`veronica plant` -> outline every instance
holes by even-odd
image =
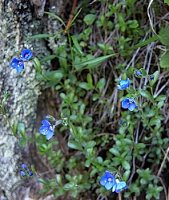
[[[129,78],[126,80],[121,80],[119,81],[119,85],[116,87],[120,90],[123,90],[128,88],[130,85],[130,79]]]
[[[137,109],[137,105],[134,99],[132,98],[125,98],[122,102],[122,108],[127,109],[131,111],[133,111],[136,107]]]
[[[55,127],[63,122],[62,120],[54,120],[56,119],[51,116],[46,116],[46,117],[43,121],[42,119],[42,123],[41,121],[42,125],[39,130],[39,132],[43,135],[45,135],[47,140],[51,139],[53,137],[54,133]],[[50,120],[56,122],[53,124],[51,124]]]
[[[31,169],[30,171],[26,164],[23,163],[21,166],[20,175],[23,177],[28,177],[33,176],[33,173]]]
[[[108,190],[112,189],[112,192],[114,192],[118,193],[125,189],[127,189],[127,185],[126,182],[122,181],[119,181],[119,179],[116,179],[115,174],[114,176],[111,172],[107,171],[106,171],[102,177],[101,176],[100,184],[106,188],[106,190]]]
[[[27,49],[25,49],[21,51],[21,53],[20,58],[15,57],[13,58],[12,59],[10,63],[10,67],[14,69],[16,69],[16,71],[18,74],[22,72],[24,68],[24,62],[28,61],[32,58],[33,54],[31,50]]]

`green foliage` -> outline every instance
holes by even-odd
[[[160,32],[159,33],[160,42],[164,45],[169,46],[169,38],[168,34],[169,30],[169,27],[164,27],[166,28],[161,28]]]
[[[83,25],[79,32],[74,33],[70,31],[67,35],[68,39],[67,43],[58,47],[55,52],[40,60],[35,57],[34,62],[37,78],[40,81],[45,81],[47,87],[51,87],[53,92],[58,94],[60,104],[58,111],[60,118],[66,118],[67,126],[61,126],[57,128],[57,133],[62,139],[46,141],[42,135],[36,135],[36,144],[40,154],[49,164],[57,177],[48,180],[44,179],[39,180],[44,185],[43,193],[52,192],[56,197],[68,195],[72,198],[77,199],[81,196],[90,195],[94,200],[100,194],[111,197],[110,192],[106,192],[98,184],[100,177],[105,170],[110,170],[125,181],[129,183],[129,188],[121,195],[128,199],[132,196],[137,197],[143,195],[143,199],[158,199],[162,188],[156,175],[162,161],[163,153],[167,147],[168,141],[164,131],[164,118],[162,111],[166,100],[166,96],[158,92],[160,72],[168,67],[168,50],[160,59],[160,64],[161,68],[157,68],[155,61],[148,70],[144,64],[143,56],[139,57],[134,67],[132,62],[126,69],[126,64],[136,55],[135,50],[146,46],[158,40],[168,48],[168,28],[162,29],[159,34],[143,40],[144,33],[149,31],[150,27],[142,27],[142,22],[139,16],[145,10],[141,7],[139,12],[135,7],[137,2],[134,0],[128,0],[117,3],[113,3],[109,1],[98,1],[98,5],[105,7],[99,11],[95,8],[90,9],[86,8],[81,11],[82,16],[78,16],[78,23],[75,19],[73,26],[78,24]],[[137,103],[138,109],[132,112],[120,110],[120,101],[126,97],[133,97]],[[125,79],[128,77],[131,81],[131,86],[125,91],[121,91],[117,93],[116,81],[121,77]],[[54,59],[58,59],[59,64],[55,70],[48,71],[42,70],[41,65]],[[51,13],[46,13],[51,17],[61,22],[65,28],[63,20]],[[52,36],[47,34],[40,34],[31,38],[38,39]],[[135,72],[138,69],[143,74],[139,77],[135,76]],[[113,39],[111,35],[115,31]],[[62,146],[66,146],[64,150]]]
[[[163,55],[161,56],[160,60],[160,64],[161,68],[169,68],[169,51],[168,51]]]

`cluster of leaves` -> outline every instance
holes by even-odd
[[[116,3],[112,3],[108,1],[97,1],[100,7],[98,12],[96,8],[87,8],[83,10],[81,24],[83,24],[82,30],[78,32],[74,29],[68,33],[68,43],[58,47],[56,51],[41,60],[34,58],[34,63],[37,74],[37,80],[46,82],[46,87],[50,87],[55,93],[59,94],[60,102],[59,110],[60,118],[68,118],[68,126],[61,126],[57,127],[56,132],[64,138],[68,148],[66,152],[62,150],[58,141],[53,140],[49,142],[44,139],[42,135],[36,135],[36,142],[40,155],[49,161],[51,168],[55,170],[56,176],[51,179],[40,179],[44,186],[44,193],[52,192],[56,197],[64,195],[67,193],[73,198],[77,199],[79,195],[84,197],[89,196],[94,199],[100,194],[111,197],[113,194],[98,185],[99,178],[106,169],[118,173],[124,181],[128,182],[129,188],[124,193],[125,198],[143,195],[145,199],[159,199],[160,192],[162,188],[156,175],[160,166],[163,157],[163,153],[167,148],[168,140],[164,134],[163,117],[161,110],[166,100],[166,96],[160,94],[160,91],[156,91],[156,87],[161,71],[153,68],[149,72],[146,67],[142,68],[143,60],[140,60],[135,66],[129,65],[126,69],[126,60],[130,59],[136,49],[147,45],[154,41],[159,41],[168,47],[168,28],[162,29],[158,35],[150,38],[146,41],[142,41],[144,34],[143,28],[139,20],[140,12],[135,10],[136,0],[129,0]],[[137,98],[138,110],[133,112],[121,110],[119,103],[124,97]],[[118,81],[118,77],[128,78],[134,82],[134,86],[127,89],[127,93],[123,91],[117,94],[117,88],[115,82]],[[59,60],[59,67],[57,70],[47,71],[42,70],[41,66],[55,58]],[[160,62],[161,70],[165,70],[169,67],[168,56],[168,50],[165,54],[161,56]],[[41,34],[32,38],[37,39],[47,37],[56,37],[56,35]],[[59,17],[52,14],[48,13],[49,17],[54,17],[65,25]],[[136,76],[136,69],[141,71],[141,76]],[[112,33],[116,30],[116,37],[112,38]],[[112,106],[111,95],[115,100]]]
[[[75,198],[80,194],[85,196],[85,193],[91,195],[90,191],[95,190],[96,194],[111,195],[98,185],[98,177],[104,170],[108,169],[121,175],[123,180],[128,181],[129,185],[129,189],[124,194],[125,198],[136,196],[144,195],[147,200],[153,198],[158,199],[162,189],[153,169],[155,163],[159,169],[163,156],[163,152],[167,147],[168,139],[163,136],[164,130],[162,123],[164,119],[161,110],[167,97],[155,91],[156,85],[161,72],[151,69],[151,75],[144,69],[140,67],[142,65],[141,61],[135,66],[130,66],[126,69],[126,59],[130,59],[135,49],[146,46],[152,42],[160,40],[162,44],[168,45],[168,28],[162,29],[158,36],[154,36],[146,41],[142,41],[143,31],[139,21],[136,19],[132,20],[132,16],[138,14],[134,9],[136,3],[134,0],[115,4],[105,1],[99,4],[107,9],[99,13],[95,9],[91,9],[90,14],[84,15],[83,22],[83,29],[80,33],[72,34],[68,33],[68,43],[57,48],[53,55],[44,58],[41,62],[50,61],[51,58],[58,58],[60,68],[54,71],[42,71],[40,61],[35,59],[35,66],[37,70],[37,77],[41,80],[46,81],[47,86],[51,87],[53,91],[59,94],[61,102],[59,110],[60,116],[68,119],[69,132],[67,127],[62,127],[57,130],[57,134],[64,134],[67,138],[67,144],[70,149],[68,160],[61,150],[53,150],[60,147],[58,144],[39,142],[38,143],[40,153],[45,154],[53,167],[56,168],[56,178],[49,183],[43,182],[47,191],[53,189],[53,193],[57,196],[63,195],[68,190],[70,195]],[[113,72],[118,77],[122,76],[124,79],[128,77],[136,83],[137,88],[129,87],[127,94],[121,91],[118,98],[122,100],[125,97],[136,97],[138,105],[138,112],[121,111],[121,121],[116,111],[111,112],[111,106],[108,99],[111,96],[113,88],[113,78],[108,82],[108,75]],[[114,29],[118,32],[117,37],[107,42],[100,40],[99,36],[95,36],[93,32],[96,29],[104,39],[108,34],[111,38],[111,33]],[[161,68],[168,68],[168,52],[160,58]],[[108,124],[113,124],[116,128],[111,129],[104,127]],[[111,115],[120,120],[120,123],[113,122]],[[141,71],[141,76],[136,76],[136,68]],[[107,108],[106,117],[101,121],[101,117]],[[139,87],[140,83],[146,80],[146,85]],[[121,60],[121,62],[113,62],[113,60]],[[92,38],[97,42],[91,42]],[[100,55],[96,58],[92,55]]]

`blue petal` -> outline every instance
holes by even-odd
[[[123,181],[120,182],[116,184],[116,188],[115,192],[118,193],[122,190],[127,188],[127,186],[125,182]]]
[[[25,176],[27,174],[25,172],[21,170],[20,173],[21,176]]]
[[[108,190],[110,190],[113,186],[113,182],[108,182],[105,184],[105,188]]]
[[[17,70],[17,73],[20,73],[24,68],[24,62],[22,60],[15,57],[11,60],[10,64],[10,68],[11,67]]]
[[[123,90],[127,88],[128,86],[129,88],[130,82],[129,78],[126,80],[122,80],[120,81],[120,85],[119,89]]]
[[[105,185],[107,182],[107,177],[105,173],[101,178],[100,180],[100,184],[103,186],[105,186]]]
[[[126,85],[128,85],[128,80],[121,80],[120,83],[121,86]]]
[[[26,164],[22,164],[21,166],[23,169],[27,169],[27,165]]]
[[[123,90],[121,86],[122,85],[117,85],[117,87],[119,90]]]
[[[101,177],[100,182],[101,185],[106,187],[107,190],[111,189],[112,185],[113,186],[115,182],[115,177],[111,172],[107,171],[105,171],[104,175]]]
[[[113,192],[115,192],[116,188],[116,182],[114,186],[113,184],[112,191]]]
[[[54,134],[54,132],[52,131],[48,131],[47,135],[46,136],[47,141],[48,140],[52,138]]]
[[[123,100],[122,103],[122,108],[127,109],[129,106],[129,99],[127,98]]]
[[[40,133],[44,135],[47,135],[49,130],[49,127],[44,125],[42,125],[39,130]]]
[[[33,172],[31,170],[29,173],[29,176],[33,176]]]
[[[12,59],[10,63],[10,67],[15,68],[17,67],[17,64],[19,59],[15,57],[13,58]]]
[[[25,50],[22,50],[20,58],[24,61],[27,61],[31,59],[33,55],[32,51],[28,49],[23,49]]]
[[[47,120],[42,120],[41,123],[45,126],[51,126],[51,123]]]
[[[22,72],[21,71],[24,69],[24,66],[18,66],[17,65],[16,70],[18,74]]]
[[[142,76],[142,72],[139,70],[138,70],[135,72],[136,76]]]
[[[123,81],[120,81],[119,85],[116,87],[120,90],[123,90],[127,88],[125,81],[121,80]]]
[[[137,107],[135,103],[135,102],[131,103],[130,103],[128,108],[131,112],[132,111]]]

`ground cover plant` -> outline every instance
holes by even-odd
[[[59,32],[64,36],[64,43],[55,49],[50,55],[44,56],[38,55],[31,49],[22,49],[18,56],[14,55],[10,63],[11,70],[15,70],[21,78],[26,66],[26,62],[32,62],[36,71],[36,79],[45,86],[43,93],[47,95],[47,103],[38,106],[46,112],[39,121],[37,130],[33,133],[34,137],[28,137],[23,123],[10,124],[13,133],[19,141],[20,148],[25,148],[31,144],[34,144],[32,151],[36,151],[35,155],[39,157],[43,164],[43,171],[34,164],[25,160],[18,168],[22,179],[31,181],[32,186],[39,184],[41,188],[36,198],[44,197],[50,194],[53,199],[83,199],[87,200],[132,199],[169,199],[168,153],[169,133],[168,124],[169,68],[168,45],[169,47],[168,1],[144,2],[132,0],[120,1],[98,0],[96,1],[73,1],[73,7],[71,13],[71,17],[66,20],[49,12],[44,13],[49,17],[56,20],[61,24]],[[33,41],[48,39],[55,44],[58,38],[58,30],[54,34],[40,33],[29,38]],[[9,95],[5,92],[0,107],[3,115],[9,124],[6,106]],[[45,66],[51,66],[51,70],[46,70]]]

